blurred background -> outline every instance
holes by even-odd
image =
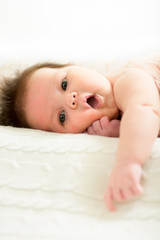
[[[160,0],[55,0],[0,0],[0,62],[17,59],[33,58],[38,59],[72,60],[77,59],[83,60],[84,59],[93,60],[102,59],[109,60],[129,57],[139,54],[147,54],[160,51]]]

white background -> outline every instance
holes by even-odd
[[[37,58],[70,59],[113,59],[121,57],[125,57],[153,52],[160,50],[160,0],[30,0],[0,0],[0,61],[7,60],[33,57]]]

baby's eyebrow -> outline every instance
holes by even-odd
[[[60,70],[58,72],[57,70],[56,77],[57,77],[56,80],[59,84],[61,81],[62,80],[67,77],[68,73],[66,71],[62,73]]]

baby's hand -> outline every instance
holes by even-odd
[[[140,164],[134,163],[129,163],[125,164],[116,164],[116,165],[113,170],[109,179],[108,186],[105,195],[105,201],[107,206],[110,211],[115,211],[114,205],[113,203],[114,199],[117,202],[123,202],[129,200],[134,197],[143,193],[143,188],[140,182],[141,181],[142,173],[142,168]]]
[[[111,137],[119,137],[119,133],[120,121],[116,119],[114,119],[110,121],[109,122],[109,118],[106,116],[103,117],[99,120],[96,121],[92,123],[92,125],[87,128],[87,132],[88,134],[104,136]]]

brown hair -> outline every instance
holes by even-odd
[[[17,74],[16,77],[12,78],[4,78],[4,81],[1,83],[0,88],[0,125],[8,126],[21,127],[29,128],[30,127],[27,122],[25,118],[24,107],[26,88],[27,78],[28,80],[29,76],[37,70],[41,68],[60,68],[65,67],[70,65],[72,64],[64,64],[50,63],[46,62],[48,63],[43,63],[32,65],[34,66],[29,67],[22,72]]]

